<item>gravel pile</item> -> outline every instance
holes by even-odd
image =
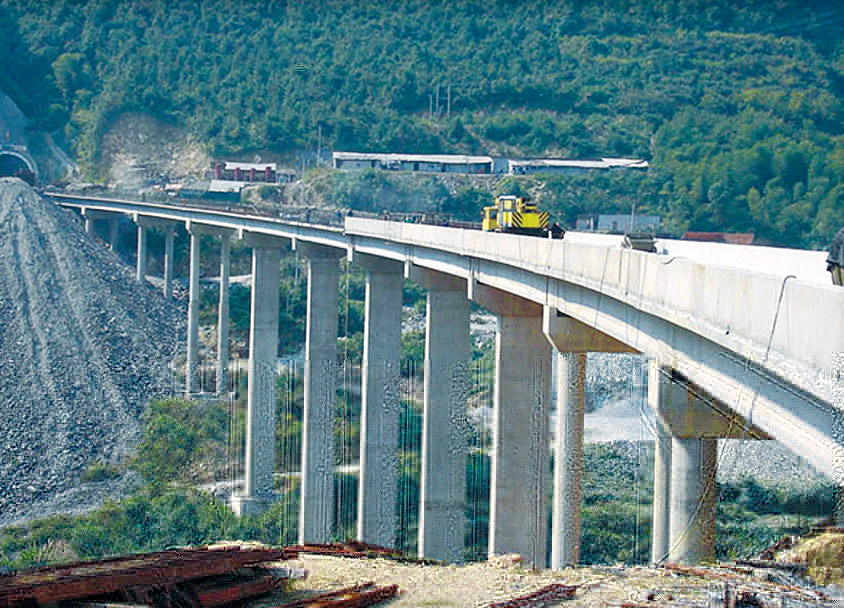
[[[169,365],[179,341],[184,315],[176,303],[167,302],[152,286],[135,282],[132,270],[99,243],[87,237],[73,214],[45,201],[20,180],[0,179],[0,421],[0,524],[26,517],[28,508],[76,485],[77,475],[94,461],[118,463],[140,439],[142,414],[148,398],[171,393],[172,383]]]

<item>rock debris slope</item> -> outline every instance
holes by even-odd
[[[179,341],[183,316],[177,303],[168,303],[153,287],[135,282],[132,270],[100,244],[88,237],[72,214],[45,201],[20,180],[0,179],[0,515],[0,522],[25,515],[27,506],[73,486],[76,475],[93,461],[118,462],[139,440],[144,406],[149,398],[168,393],[172,386],[169,364]]]

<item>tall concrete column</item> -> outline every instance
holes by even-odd
[[[651,563],[657,565],[662,563],[668,559],[670,533],[669,516],[669,510],[671,491],[670,487],[672,464],[672,439],[669,431],[663,422],[657,418],[655,426],[656,434],[655,438],[652,527]]]
[[[146,226],[141,223],[139,223],[137,227],[137,249],[136,272],[136,279],[140,282],[145,281],[147,270],[147,262],[148,258],[147,253],[147,238],[148,230]]]
[[[537,568],[546,568],[547,506],[547,490],[549,479],[549,436],[551,348],[543,331],[542,306],[491,287],[470,283],[470,297],[498,316],[496,337],[494,403],[489,534],[489,554],[520,553],[525,565]]]
[[[468,363],[470,355],[469,320],[470,307],[465,280],[413,267],[409,277],[427,288],[424,393],[421,463],[421,484],[418,556],[450,562],[462,562],[465,542],[466,516],[466,464],[468,452],[467,402],[469,383]]]
[[[299,544],[326,543],[332,541],[335,499],[334,482],[335,447],[334,430],[336,414],[338,306],[339,270],[338,260],[344,252],[337,249],[299,242],[296,250],[308,258],[307,326],[306,333],[304,383],[304,405],[299,526]]]
[[[557,359],[557,405],[554,450],[551,563],[551,569],[561,569],[578,563],[580,554],[583,453],[583,432],[585,403],[586,355],[579,353],[559,353]]]
[[[365,322],[363,356],[362,401],[360,444],[360,470],[358,496],[357,539],[384,546],[394,546],[396,536],[396,498],[398,490],[398,431],[400,411],[399,378],[403,265],[398,262],[356,254],[353,261],[366,270]]]
[[[253,244],[250,340],[250,357],[248,367],[248,377],[245,464],[245,483],[243,493],[232,497],[232,508],[238,515],[262,512],[272,500],[274,485],[273,477],[275,454],[274,450],[276,406],[275,399],[275,382],[277,366],[280,265],[280,240],[258,238]]]
[[[682,564],[693,564],[714,560],[715,530],[715,518],[717,499],[717,490],[715,478],[717,463],[717,440],[701,438],[683,439],[674,437],[672,441],[671,460],[669,544],[668,559],[672,562]]]
[[[199,287],[200,269],[200,234],[194,230],[189,230],[190,238],[189,287],[187,338],[187,346],[185,370],[185,394],[190,395],[202,389],[198,383],[198,347],[199,343],[198,326],[199,299],[200,295]]]
[[[175,233],[171,230],[165,231],[165,249],[163,275],[163,296],[168,299],[172,298],[173,290],[172,284],[174,276],[174,247]]]
[[[84,207],[82,213],[84,224],[84,229],[86,233],[90,236],[95,236],[93,223],[93,219],[88,213],[87,215]]]
[[[117,217],[113,217],[108,220],[109,232],[109,247],[112,251],[116,251],[118,241],[119,233],[119,220]]]
[[[220,281],[218,306],[217,345],[216,392],[220,396],[228,390],[229,338],[229,284],[231,240],[224,236],[221,243],[220,264]]]
[[[557,367],[556,384],[557,408],[554,450],[551,558],[551,568],[558,569],[578,564],[580,552],[583,455],[583,429],[585,404],[586,352],[634,352],[629,346],[562,313],[553,306],[544,306],[542,324],[544,334],[557,352]]]
[[[663,561],[691,564],[713,560],[715,536],[717,438],[770,439],[768,435],[671,368],[660,366],[656,360],[649,363],[648,388],[648,402],[658,418],[655,461],[652,561],[657,563]]]

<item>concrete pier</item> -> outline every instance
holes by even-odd
[[[250,342],[250,357],[248,367],[248,379],[245,460],[245,484],[243,494],[232,496],[231,505],[236,514],[258,513],[266,509],[272,499],[274,487],[275,433],[276,404],[275,399],[275,382],[277,365],[280,264],[280,251],[283,241],[259,236],[247,245],[253,246]]]
[[[669,519],[670,485],[672,465],[671,450],[672,441],[670,433],[664,422],[657,419],[655,426],[656,433],[654,459],[653,506],[652,527],[651,563],[657,565],[667,561],[669,550],[669,536],[670,532]]]
[[[165,231],[165,251],[163,269],[163,294],[165,298],[170,299],[173,295],[173,288],[172,284],[174,276],[174,247],[175,233],[171,230]]]
[[[421,463],[421,485],[418,556],[460,564],[463,560],[466,524],[466,464],[468,453],[468,437],[467,402],[469,383],[468,363],[470,356],[469,318],[470,306],[464,280],[431,271],[414,268],[409,277],[427,288],[424,393]]]
[[[147,262],[148,258],[147,253],[147,242],[148,228],[142,223],[137,224],[137,248],[136,271],[136,279],[140,282],[144,282],[147,274]]]
[[[366,270],[366,291],[363,357],[360,470],[358,497],[357,539],[385,546],[394,546],[396,538],[396,498],[398,490],[398,427],[401,408],[399,390],[401,343],[401,325],[403,265],[398,262],[356,254],[353,262]]]
[[[649,363],[648,388],[648,402],[658,418],[655,459],[652,559],[656,564],[665,560],[689,565],[714,559],[715,525],[715,512],[717,504],[716,469],[717,438],[770,439],[770,436],[674,370],[651,359]]]
[[[549,436],[551,348],[543,331],[542,306],[487,286],[473,284],[469,289],[472,299],[497,315],[493,434],[489,534],[489,554],[518,553],[527,567],[546,568],[547,504],[547,490],[549,479]]]
[[[200,271],[200,233],[193,229],[189,229],[190,239],[189,284],[187,339],[185,371],[185,394],[189,395],[202,390],[197,375],[199,362],[198,357],[199,336],[198,331],[198,320],[200,289],[199,285]]]
[[[551,569],[561,569],[578,563],[580,554],[583,453],[583,426],[584,422],[586,357],[586,352],[636,352],[629,346],[562,313],[552,306],[544,306],[542,313],[542,331],[557,353],[557,366],[556,383],[557,405],[554,451],[552,515]]]
[[[554,451],[552,520],[551,569],[559,570],[578,563],[580,552],[583,455],[583,434],[585,399],[586,355],[581,353],[557,353],[557,406]]]
[[[119,235],[119,217],[113,217],[108,220],[109,233],[109,247],[112,251],[116,251]]]
[[[335,441],[334,432],[336,413],[339,258],[345,254],[344,250],[305,243],[297,243],[296,250],[308,258],[307,319],[304,376],[304,408],[302,450],[302,475],[299,520],[299,543],[327,543],[333,541],[334,509],[335,505],[334,474]]]
[[[717,502],[716,470],[717,466],[717,439],[680,439],[675,437],[672,441],[671,457],[670,506],[670,522],[668,559],[672,562],[682,564],[694,564],[714,560],[715,534],[715,517]]]
[[[229,338],[229,285],[231,241],[229,237],[224,236],[221,242],[220,265],[220,272],[219,277],[220,281],[218,307],[217,343],[216,393],[223,396],[228,390]]]

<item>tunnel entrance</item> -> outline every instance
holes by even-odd
[[[35,184],[35,175],[29,164],[21,157],[15,154],[4,153],[0,153],[0,177],[17,177],[25,181],[31,185]]]

